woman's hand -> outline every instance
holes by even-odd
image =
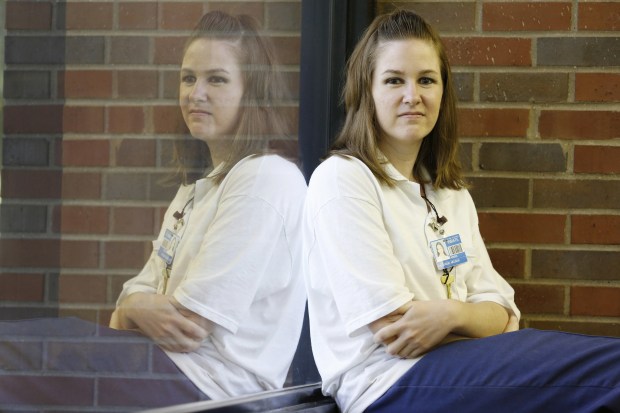
[[[408,308],[397,320],[377,331],[374,336],[376,342],[386,345],[386,350],[390,354],[404,358],[415,358],[431,350],[444,341],[452,331],[453,327],[447,314],[446,307],[447,300],[436,300],[432,301],[416,301],[409,303]]]
[[[518,329],[518,323],[515,316],[509,317],[508,312],[505,308],[493,302],[465,303],[454,300],[432,300],[428,301],[413,301],[370,324],[369,328],[373,331],[375,341],[386,346],[386,350],[390,354],[404,358],[415,358],[443,344],[463,338],[476,338],[489,336]]]
[[[128,296],[114,313],[111,325],[116,328],[127,329],[137,328],[144,334],[152,339],[164,349],[175,352],[188,352],[196,350],[208,335],[208,321],[183,307],[171,297],[162,295],[146,293],[135,293]]]

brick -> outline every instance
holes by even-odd
[[[101,175],[98,173],[92,173],[78,172],[74,173],[65,171],[62,176],[62,197],[65,199],[99,199],[101,195]]]
[[[567,2],[563,3],[551,3],[543,2],[539,3],[523,2],[513,2],[509,3],[487,3],[483,4],[483,19],[482,26],[485,31],[566,31],[570,30],[571,24],[571,4]]]
[[[539,66],[570,66],[585,67],[608,66],[620,66],[620,37],[553,37],[551,38],[537,38],[537,62]]]
[[[90,341],[78,343],[73,342],[53,341],[48,344],[48,353],[47,368],[52,371],[59,372],[81,372],[126,374],[131,373],[140,373],[148,371],[149,347],[146,343],[134,343],[124,342],[120,339],[116,342],[107,338],[105,341],[97,342]]]
[[[504,278],[523,278],[525,270],[525,250],[503,249],[489,249],[488,252],[494,267]]]
[[[571,218],[571,244],[589,244],[612,245],[620,245],[620,216],[606,215],[573,215]]]
[[[482,73],[480,76],[480,100],[491,102],[566,102],[568,98],[568,74],[542,73]]]
[[[301,2],[284,2],[280,3],[265,3],[266,11],[266,20],[265,29],[272,30],[291,31],[300,32],[301,28]]]
[[[113,234],[140,235],[154,235],[155,219],[155,212],[154,208],[140,207],[118,207],[112,209],[112,228],[111,230]]]
[[[149,132],[158,133],[163,133],[174,134],[183,133],[186,129],[180,108],[176,105],[172,106],[158,106],[152,107],[153,130]]]
[[[467,143],[461,142],[460,145],[460,149],[459,158],[462,168],[463,172],[469,172],[473,170],[472,164],[472,160],[473,146],[471,143]]]
[[[104,191],[104,199],[113,200],[147,200],[148,177],[146,174],[136,173],[111,173],[106,175],[106,185]]]
[[[99,323],[99,315],[100,311],[96,309],[77,308],[73,307],[65,308],[61,306],[58,311],[58,317],[68,318],[69,317],[78,318],[81,320],[87,321],[93,323]]]
[[[105,140],[64,140],[62,144],[63,165],[68,166],[105,166],[109,165],[109,141]]]
[[[201,3],[179,2],[181,3],[162,3],[160,8],[161,12],[160,17],[159,28],[166,30],[191,30],[195,27],[203,13],[203,8]]]
[[[88,106],[65,106],[63,114],[63,124],[64,132],[69,133],[102,133],[104,130],[104,107]]]
[[[65,50],[65,38],[51,35],[46,37],[35,36],[23,37],[7,36],[5,39],[5,63],[10,64],[60,64],[64,62]]]
[[[600,102],[620,102],[620,74],[612,73],[575,73],[575,98],[577,101]]]
[[[145,118],[143,106],[116,106],[108,108],[108,132],[116,134],[123,134],[127,133],[140,134],[144,132],[145,128]]]
[[[59,73],[58,79],[59,91],[59,97],[79,99],[81,98],[104,99],[112,97],[112,72],[105,70],[71,70]]]
[[[501,178],[484,178],[469,178],[468,180],[471,185],[470,192],[478,208],[492,207],[527,207],[529,194],[529,182],[525,179]]]
[[[300,37],[296,36],[274,36],[271,37],[277,56],[277,61],[279,64],[290,65],[300,65],[300,47],[301,49]]]
[[[99,309],[97,312],[97,318],[94,322],[98,324],[105,325],[109,325],[113,311],[112,309]]]
[[[66,4],[66,11],[65,24],[67,30],[107,30],[112,29],[113,19],[113,7],[112,3],[92,2],[84,3],[70,2]]]
[[[378,2],[377,7],[377,13],[380,14],[389,12],[395,9],[403,9],[412,10],[420,15],[434,27],[437,31],[442,32],[446,31],[450,32],[457,31],[471,31],[475,30],[476,12],[474,3],[462,2],[453,2],[445,3],[431,2],[407,1],[398,3],[386,2]]]
[[[533,320],[529,322],[529,327],[546,330],[553,330],[569,332],[580,334],[615,337],[620,337],[620,323],[616,322],[599,322],[591,321],[583,322],[568,320],[546,321],[548,320]]]
[[[163,83],[163,97],[170,99],[178,99],[179,95],[179,87],[180,85],[179,72],[175,70],[176,71],[167,71],[162,73]]]
[[[47,166],[49,163],[49,141],[45,139],[28,139],[20,138],[16,139],[6,138],[2,140],[3,147],[2,156],[2,161],[4,166]]]
[[[590,173],[613,174],[620,173],[620,147],[610,146],[592,146],[578,145],[574,147],[574,173]]]
[[[617,273],[610,268],[616,268],[620,262],[620,252],[615,251],[557,250],[532,250],[532,278],[539,278],[563,279],[572,280],[606,280],[617,281]]]
[[[105,276],[90,276],[70,275],[62,274],[59,278],[59,302],[64,303],[107,303],[107,281]]]
[[[458,100],[460,102],[469,102],[473,101],[474,93],[474,74],[472,73],[455,72],[453,75],[453,81]]]
[[[6,20],[5,22],[7,30],[49,30],[52,26],[52,4],[40,2],[17,0],[6,2]]]
[[[460,136],[467,137],[479,137],[483,136],[502,137],[526,137],[529,124],[529,111],[525,109],[459,109],[458,113],[459,121],[459,130]]]
[[[444,37],[443,39],[452,66],[511,66],[518,67],[531,65],[531,40],[523,38],[475,37]]]
[[[524,284],[512,284],[515,291],[515,301],[518,307],[523,313],[530,314],[564,314],[565,291],[565,287],[561,285],[546,285]]]
[[[265,2],[261,1],[257,2],[239,1],[211,1],[206,3],[207,11],[212,11],[216,10],[228,13],[232,15],[246,14],[253,17],[263,26],[263,18],[265,13],[264,8]]]
[[[542,138],[565,139],[610,139],[620,137],[620,111],[598,111],[542,110],[539,121],[539,133]]]
[[[102,377],[99,381],[99,395],[98,400],[100,406],[135,406],[143,409],[146,408],[165,406],[172,404],[186,403],[201,400],[199,390],[191,386],[187,386],[187,379],[180,376],[178,379],[182,384],[177,388],[173,386],[175,379],[171,378],[162,379],[156,378],[108,378]],[[130,389],[132,388],[149,389],[145,392],[119,392],[119,389]],[[148,393],[148,397],[144,396]]]
[[[142,167],[155,166],[156,150],[155,140],[133,139],[125,139],[116,141],[114,146],[115,150],[115,166]]]
[[[45,233],[47,229],[47,207],[44,205],[16,205],[0,204],[0,233]]]
[[[152,250],[152,243],[121,241],[105,242],[105,267],[117,269],[125,268],[130,269],[139,269],[143,267]]]
[[[107,234],[109,227],[109,210],[107,207],[89,206],[83,206],[63,205],[60,207],[61,213],[61,231],[65,234]]]
[[[155,44],[153,64],[171,64],[180,65],[182,60],[185,42],[186,42],[186,37],[158,37],[154,39]]]
[[[578,6],[578,12],[579,16],[578,21],[578,26],[579,30],[600,31],[606,30],[611,31],[616,31],[620,29],[620,4],[615,1],[607,1],[609,2],[586,3],[580,3]]]
[[[14,170],[4,169],[2,172],[2,180],[1,193],[2,197],[11,198],[42,199],[58,199],[60,194],[61,186],[61,172],[57,170]]]
[[[149,58],[150,43],[148,37],[140,36],[120,36],[111,38],[111,44],[110,61],[114,64],[146,64],[150,63]]]
[[[602,180],[573,180],[535,179],[533,189],[533,208],[560,208],[564,209],[579,208],[608,209],[617,209],[620,204],[620,181]]]
[[[157,2],[141,3],[134,2],[136,3],[123,3],[119,4],[118,20],[120,30],[126,30],[153,29],[157,27]]]
[[[50,74],[48,71],[27,71],[29,70],[11,71],[8,70],[4,72],[3,94],[5,98],[14,99],[48,99],[51,97]]]
[[[117,73],[117,96],[123,98],[138,98],[142,99],[149,98],[153,98],[157,97],[158,91],[158,73],[153,70],[124,70]],[[175,79],[178,87],[178,75],[175,71]]]
[[[49,267],[54,268],[58,267],[59,263],[59,258],[60,244],[58,240],[44,239],[0,239],[0,262],[2,267],[7,267],[11,268],[16,267],[41,268]]]
[[[566,171],[566,160],[563,148],[558,144],[522,143],[485,143],[481,145],[479,155],[479,166],[481,170],[502,171],[527,172],[562,172]]]
[[[51,318],[58,317],[58,313],[57,308],[54,304],[50,305],[46,304],[38,304],[26,305],[21,303],[17,306],[13,306],[4,304],[0,313],[0,320],[8,320],[12,321],[17,320],[22,320],[36,318]],[[5,389],[0,389],[0,398],[1,396],[1,391]]]
[[[571,289],[571,315],[599,316],[620,317],[620,288],[600,287],[573,286]]]
[[[43,274],[27,274],[5,273],[0,275],[0,284],[2,287],[0,290],[0,301],[41,302],[44,300],[45,286],[45,278]],[[5,265],[2,259],[1,265]]]
[[[21,106],[11,106],[7,105],[3,107],[4,117],[4,132],[7,134],[35,134],[40,133],[53,134],[62,132],[63,108],[61,105],[43,105]],[[36,122],[32,121],[36,118]]]
[[[101,36],[66,36],[66,51],[62,51],[65,56],[66,63],[71,64],[101,64],[105,63],[105,39]]]
[[[111,286],[110,290],[111,290],[110,296],[113,303],[116,303],[116,301],[122,291],[124,283],[134,276],[122,276],[118,275],[120,276],[115,276],[111,277]]]
[[[77,241],[63,240],[61,243],[61,266],[64,268],[94,268],[98,267],[99,259],[99,242],[95,241]]]
[[[489,213],[479,213],[479,220],[480,230],[486,242],[506,242],[525,243],[548,244],[560,244],[564,242],[564,230],[566,221],[566,217],[562,215],[544,214]]]
[[[21,375],[6,375],[0,376],[0,400],[7,404],[23,405],[24,401],[27,401],[27,405],[34,406],[40,405],[49,406],[94,406],[94,378],[57,376],[49,375],[44,376],[40,375]],[[38,390],[33,392],[33,388]]]

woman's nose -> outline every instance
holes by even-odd
[[[407,83],[404,88],[404,91],[403,102],[407,104],[414,104],[420,101],[420,96],[417,90],[415,83]]]
[[[207,89],[204,84],[204,83],[199,80],[197,80],[194,84],[190,92],[189,96],[191,101],[206,101],[207,99]]]

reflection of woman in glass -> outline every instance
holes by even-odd
[[[306,203],[304,235],[309,317],[313,351],[322,379],[323,392],[335,397],[342,412],[486,412],[505,411],[527,413],[547,411],[560,412],[620,411],[620,340],[531,330],[517,331],[519,312],[513,300],[514,291],[493,268],[479,231],[476,210],[459,171],[456,126],[456,104],[449,64],[440,39],[432,28],[414,12],[400,11],[375,18],[350,57],[344,93],[347,115],[343,128],[334,145],[332,155],[317,168],[310,181]],[[468,260],[444,271],[442,277],[456,277],[448,292],[434,264],[432,244],[442,236],[439,229],[426,223],[441,218],[446,235],[459,235]],[[458,338],[480,338],[475,340],[454,340]]]
[[[58,406],[71,405],[73,391],[82,394],[70,375],[75,371],[87,371],[90,379],[104,377],[88,385],[97,399],[97,406],[155,407],[207,399],[220,399],[283,387],[302,327],[306,295],[300,271],[300,220],[306,189],[305,180],[295,165],[268,150],[268,141],[286,135],[286,123],[276,106],[281,103],[283,85],[269,40],[258,35],[256,22],[248,16],[233,17],[216,11],[204,15],[186,46],[180,74],[180,108],[192,137],[179,142],[176,153],[182,184],[167,211],[152,253],[140,274],[125,283],[110,323],[112,330],[84,322],[56,319],[1,325],[0,367],[37,365],[19,343],[8,338],[25,335],[46,345],[49,335],[72,337],[72,344],[56,343],[46,354],[46,374],[23,374],[9,382],[0,374],[0,411],[4,405],[48,404]],[[64,376],[50,380],[52,372],[63,372]],[[35,348],[34,357],[43,357]]]
[[[436,248],[436,256],[437,260],[441,261],[445,260],[449,258],[446,254],[443,243],[439,242],[438,242],[435,244]]]
[[[274,107],[281,100],[282,80],[274,65],[274,53],[269,42],[257,34],[256,23],[246,15],[236,18],[214,11],[204,16],[186,46],[180,74],[180,107],[187,127],[199,144],[183,142],[177,150],[184,182],[165,215],[162,231],[150,259],[140,274],[125,284],[110,326],[121,329],[136,329],[155,340],[186,375],[209,397],[217,399],[282,387],[296,347],[304,309],[304,290],[298,272],[298,222],[305,193],[305,180],[293,164],[276,155],[268,155],[268,139],[286,134],[284,121]],[[160,255],[162,238],[167,232],[179,238],[177,249]],[[196,165],[207,166],[196,173],[189,168]],[[215,168],[208,167],[208,153]]]

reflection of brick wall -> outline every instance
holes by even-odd
[[[611,1],[501,2],[487,0],[476,2],[449,1],[443,2],[378,0],[380,11],[390,10],[395,6],[417,10],[439,30],[446,43],[458,84],[460,101],[460,127],[468,176],[473,186],[472,192],[480,213],[480,225],[496,268],[509,279],[517,294],[517,302],[523,311],[526,326],[559,329],[620,336],[620,146],[620,112],[617,105],[620,100],[620,3]]]
[[[44,315],[76,315],[89,320],[107,323],[110,311],[124,281],[136,273],[143,265],[167,204],[176,190],[160,183],[170,173],[171,139],[181,132],[182,121],[177,107],[178,69],[186,36],[204,12],[215,9],[254,15],[273,38],[293,94],[284,109],[291,114],[291,140],[296,135],[299,46],[300,1],[266,2],[262,0],[210,2],[189,0],[184,2],[147,2],[121,1],[109,2],[8,0],[5,5],[5,45],[3,151],[0,223],[0,319],[21,318]]]

